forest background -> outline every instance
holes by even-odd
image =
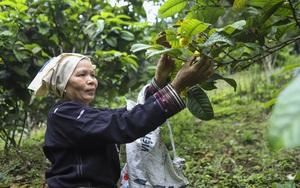
[[[295,83],[298,74],[300,46],[299,2],[290,0],[286,1],[280,0],[200,0],[190,1],[186,0],[148,1],[139,0],[117,4],[109,1],[65,0],[38,1],[30,0],[2,0],[0,16],[0,128],[1,148],[0,187],[45,187],[44,172],[49,165],[42,154],[42,147],[46,115],[49,109],[57,100],[50,94],[43,98],[37,98],[31,103],[31,96],[27,86],[45,62],[50,58],[64,52],[74,52],[88,55],[96,65],[99,84],[97,98],[92,106],[99,107],[121,107],[125,105],[125,99],[135,99],[140,88],[152,78],[155,68],[155,62],[162,53],[166,53],[176,59],[177,69],[187,57],[193,54],[205,54],[214,59],[216,75],[207,82],[198,85],[197,90],[189,90],[183,96],[185,100],[194,102],[186,110],[171,119],[177,154],[186,159],[184,172],[191,182],[191,187],[297,187],[299,182],[299,136],[291,141],[292,135],[299,133],[299,105],[299,97],[293,93],[299,91],[299,84]],[[145,1],[159,7],[158,12],[150,16],[156,18],[154,22],[147,22],[149,16],[144,9]],[[289,91],[290,97],[285,96],[282,102],[285,108],[275,107],[283,91]],[[168,130],[163,128],[165,142],[171,150],[171,145]],[[291,113],[282,115],[287,109],[293,109]],[[204,101],[205,106],[198,105],[199,101]],[[278,115],[272,116],[273,111]]]

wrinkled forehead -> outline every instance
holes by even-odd
[[[96,68],[96,64],[95,66],[89,58],[84,58],[86,57],[83,58],[78,62],[77,67],[78,65],[78,64],[85,63],[89,63],[92,67],[94,70]]]

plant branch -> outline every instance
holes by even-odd
[[[298,27],[299,28],[300,28],[300,24],[298,20],[296,15],[295,10],[294,8],[291,0],[288,0],[290,7],[292,11],[294,20],[295,20],[296,24]]]

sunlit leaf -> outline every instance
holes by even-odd
[[[188,0],[168,0],[159,8],[158,12],[158,16],[161,18],[165,18],[170,17],[174,15],[184,9],[184,7],[188,4]]]
[[[26,12],[24,11],[28,10],[28,6],[25,5],[20,3],[17,3],[15,8],[17,8],[15,9],[19,12]]]
[[[246,4],[247,4],[249,0],[234,0],[233,8],[231,9],[235,10],[239,9],[237,10],[244,8]]]
[[[0,2],[0,6],[10,6],[14,8],[16,7],[16,3],[15,3],[10,0],[5,0]]]
[[[198,21],[200,20],[194,19],[187,19],[189,20],[184,20],[181,22],[181,26],[178,30],[178,31],[182,36],[183,37],[190,37],[203,32],[211,25],[209,24],[205,23]]]
[[[294,69],[300,66],[300,64],[299,63],[296,63],[292,64],[285,66],[283,72],[287,71],[288,70]]]

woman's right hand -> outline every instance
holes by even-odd
[[[192,63],[195,61],[196,57],[192,56],[184,65],[177,74],[175,78],[172,82],[171,84],[178,94],[179,94],[187,87],[189,87],[200,83],[208,79],[214,74],[213,63],[213,62],[209,57],[205,56],[201,56],[201,57],[196,63]]]

